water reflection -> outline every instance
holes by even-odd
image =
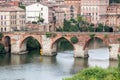
[[[68,51],[66,52],[59,52],[57,56],[55,57],[50,57],[40,56],[40,54],[35,54],[38,52],[32,52],[25,55],[10,55],[12,56],[6,55],[0,56],[0,80],[62,80],[62,78],[70,76],[76,73],[81,70],[90,66],[94,64],[89,64],[89,60],[80,58],[73,58],[73,51]],[[110,65],[108,66],[117,66],[117,62],[115,61],[110,61]]]

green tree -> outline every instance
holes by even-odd
[[[69,32],[70,27],[71,25],[69,20],[68,22],[65,18],[64,21],[63,31],[68,32]]]
[[[3,35],[4,34],[0,32],[0,41],[2,39]]]
[[[43,23],[44,21],[44,20],[41,16],[40,18],[40,13],[38,17],[37,23]]]
[[[110,0],[110,3],[120,3],[120,0]]]

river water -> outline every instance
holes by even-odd
[[[58,56],[50,57],[40,56],[38,52],[38,55],[37,52],[32,52],[25,55],[1,55],[0,58],[0,80],[61,80],[66,77],[69,77],[73,75],[79,71],[85,68],[89,67],[93,64],[94,65],[96,63],[100,65],[103,65],[103,67],[107,66],[108,68],[109,66],[116,67],[117,65],[117,61],[104,61],[104,66],[102,62],[100,61],[89,61],[89,59],[73,58],[73,51],[66,51],[64,52],[60,52],[56,55]]]

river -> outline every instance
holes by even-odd
[[[57,56],[52,57],[40,56],[39,53],[35,52],[32,52],[25,55],[0,55],[0,80],[61,80],[66,77],[69,77],[73,75],[79,71],[90,66],[89,64],[93,64],[94,65],[91,61],[87,61],[90,59],[74,58],[73,55],[73,51],[64,51],[66,52],[61,52],[57,53]],[[105,61],[107,62],[103,65],[108,67],[110,66],[115,67],[117,66],[117,61]],[[93,63],[99,63],[99,61],[97,61]],[[100,63],[101,65],[103,64],[101,63]]]

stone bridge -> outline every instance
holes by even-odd
[[[120,34],[118,33],[92,33],[86,32],[88,33],[80,32],[55,32],[51,33],[56,35],[54,36],[50,36],[52,37],[47,38],[45,32],[9,32],[7,33],[3,33],[4,35],[3,39],[2,37],[2,42],[5,46],[5,49],[8,51],[10,48],[10,52],[16,54],[21,54],[26,51],[26,43],[28,38],[31,37],[37,40],[39,43],[42,49],[42,55],[51,56],[56,55],[57,49],[57,42],[62,38],[63,38],[69,41],[72,45],[74,49],[74,57],[83,57],[83,59],[86,55],[86,52],[89,48],[89,42],[91,41],[92,37],[90,37],[91,34],[95,34],[94,38],[96,38],[102,40],[102,44],[106,45],[102,47],[106,47],[105,46],[109,48],[109,51],[110,59],[117,59],[117,55],[119,54],[119,46],[120,42],[117,40],[120,38]],[[70,39],[74,36],[76,36],[78,39],[79,40],[78,43],[74,44],[73,44]]]

